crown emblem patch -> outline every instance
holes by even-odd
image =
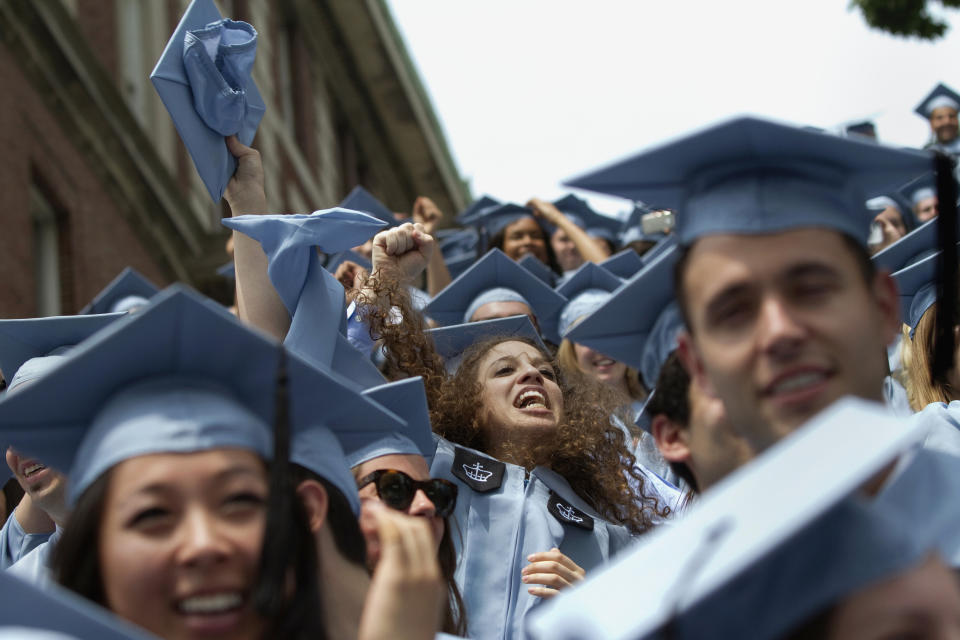
[[[498,489],[501,485],[506,467],[504,463],[491,458],[481,456],[460,447],[456,447],[451,473],[475,491],[483,493]]]
[[[564,501],[559,495],[551,491],[548,503],[548,511],[562,524],[574,526],[588,531],[592,531],[594,527],[594,522],[593,518],[582,511]]]

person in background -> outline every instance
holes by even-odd
[[[932,90],[916,108],[915,112],[929,122],[932,140],[924,147],[942,151],[955,157],[960,153],[960,138],[958,138],[958,110],[960,110],[960,95],[944,84],[940,83]]]

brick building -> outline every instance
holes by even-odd
[[[226,302],[231,290],[214,272],[225,260],[225,230],[219,223],[227,205],[213,205],[147,76],[189,0],[0,0],[0,229],[0,318],[75,313],[128,264],[162,286],[179,279]],[[440,127],[383,0],[216,0],[223,14],[252,23],[260,34],[254,77],[268,106],[254,143],[264,156],[268,203],[276,212],[306,212],[335,205],[355,184],[363,184],[395,211],[408,211],[416,195],[430,195],[450,218],[465,205],[469,195],[452,160]]]

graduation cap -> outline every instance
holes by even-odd
[[[127,267],[117,276],[100,292],[96,295],[92,301],[81,310],[79,314],[99,314],[128,311],[147,304],[148,300],[157,293],[160,289],[131,267]]]
[[[465,209],[456,216],[456,220],[459,224],[466,225],[470,225],[475,224],[478,217],[483,210],[502,204],[499,200],[488,195],[483,195],[472,203]]]
[[[643,265],[643,261],[640,255],[632,249],[628,248],[612,256],[603,262],[599,263],[601,267],[620,278],[626,279],[632,276],[641,269]]]
[[[386,223],[388,227],[396,227],[401,224],[394,216],[392,211],[383,204],[368,191],[358,184],[337,207],[362,212],[377,218]]]
[[[892,244],[873,255],[871,259],[877,267],[891,272],[895,272],[928,256],[936,253],[938,229],[937,220],[931,220],[924,223]]]
[[[924,200],[937,197],[936,182],[936,176],[932,171],[918,177],[901,187],[900,192],[903,198],[910,204],[911,208],[915,207]]]
[[[637,369],[641,374],[648,389],[655,385],[660,365],[675,347],[676,334],[682,327],[681,317],[673,304],[674,298],[673,272],[680,253],[678,248],[673,247],[621,285],[606,302],[596,307],[594,311],[563,336],[574,342],[586,345],[597,351]]]
[[[948,107],[956,111],[960,111],[960,95],[942,83],[939,83],[921,102],[915,109],[915,113],[926,119],[930,118],[933,110],[942,107]]]
[[[155,637],[87,599],[54,583],[46,583],[42,587],[18,577],[9,571],[0,571],[0,590],[3,594],[0,604],[0,637],[22,640],[148,640]]]
[[[17,449],[69,475],[69,499],[71,503],[106,470],[128,458],[159,452],[188,452],[220,447],[241,447],[270,458],[275,380],[280,350],[274,341],[247,327],[216,303],[185,287],[175,285],[158,295],[155,303],[143,311],[119,319],[75,348],[63,362],[45,377],[0,401],[0,436]],[[289,421],[292,431],[315,427],[363,429],[368,424],[400,429],[401,420],[382,407],[365,399],[352,383],[331,372],[318,369],[292,353],[287,355],[286,366],[290,399]]]
[[[476,251],[479,239],[476,229],[470,227],[462,229],[442,229],[435,232],[435,236],[439,247],[443,256],[446,257]]]
[[[681,243],[688,245],[701,236],[722,233],[751,234],[773,233],[801,227],[822,227],[839,231],[864,243],[868,232],[861,215],[864,200],[931,169],[931,155],[924,151],[888,148],[868,140],[840,137],[752,117],[739,117],[669,142],[567,182],[568,186],[659,204],[677,211],[677,231]]]
[[[622,282],[619,278],[597,264],[587,262],[580,267],[561,285],[555,290],[567,299],[567,303],[561,308],[557,325],[558,334],[553,336],[546,336],[554,342],[559,343],[565,333],[582,317],[588,314],[608,300],[613,292],[619,288]]]
[[[481,228],[488,238],[494,236],[509,225],[525,217],[534,218],[544,231],[544,236],[548,235],[542,222],[536,218],[532,210],[526,207],[511,203],[503,203],[480,210],[474,218],[472,224]]]
[[[455,279],[459,276],[476,261],[476,253],[472,251],[451,256],[444,259],[451,278]]]
[[[268,259],[268,276],[291,317],[291,325],[284,342],[289,349],[316,365],[330,368],[365,387],[382,384],[385,380],[367,356],[352,346],[346,338],[346,321],[344,288],[330,273],[321,267],[316,248],[328,254],[340,252],[363,243],[384,226],[384,221],[364,213],[336,208],[309,214],[279,215],[250,215],[224,219],[223,224],[260,242]]]
[[[872,120],[866,120],[845,125],[844,132],[847,135],[857,135],[875,139],[877,138],[876,125]]]
[[[937,277],[940,264],[939,255],[937,252],[894,273],[893,277],[897,284],[900,297],[900,308],[902,322],[910,328],[910,337],[913,338],[917,325],[924,314],[937,300]]]
[[[841,598],[873,582],[919,564],[930,546],[918,545],[910,530],[918,525],[850,495],[899,455],[924,437],[925,430],[916,423],[893,417],[881,406],[850,398],[840,401],[715,486],[670,527],[649,532],[611,564],[593,574],[577,588],[544,603],[529,615],[529,630],[532,638],[646,638],[662,633],[674,638],[779,638]],[[636,584],[656,584],[663,588],[637,589]]]
[[[236,161],[227,148],[224,137],[235,134],[244,145],[250,145],[265,111],[264,101],[250,75],[256,51],[257,32],[249,24],[223,19],[212,0],[192,0],[149,77],[169,113],[213,201],[218,203],[236,167]]]
[[[497,249],[493,249],[437,294],[426,307],[425,312],[439,324],[443,326],[468,322],[480,306],[489,302],[517,301],[527,304],[537,319],[546,336],[555,333],[551,325],[556,313],[565,303],[565,299],[540,280]]]
[[[584,200],[572,194],[569,194],[553,202],[554,206],[569,218],[590,236],[602,238],[616,243],[622,222],[618,219],[598,213]]]
[[[338,429],[336,433],[342,444],[347,467],[353,468],[365,462],[384,455],[399,454],[420,455],[429,460],[433,457],[435,446],[431,428],[424,384],[421,377],[412,377],[368,389],[363,392],[364,396],[389,410],[401,418],[402,422],[394,428],[368,429]]]
[[[474,344],[493,338],[517,338],[532,341],[546,354],[548,351],[528,316],[519,315],[508,317],[434,328],[426,332],[433,340],[437,352],[444,360],[446,369],[449,374],[455,373],[462,361],[463,354]]]
[[[8,383],[8,391],[23,383],[40,377],[59,363],[68,349],[80,343],[124,315],[123,313],[59,316],[41,318],[0,320],[0,367]]]
[[[517,263],[550,287],[556,286],[556,275],[552,269],[530,252],[520,258]]]
[[[665,253],[678,244],[678,239],[676,235],[668,235],[658,242],[641,257],[644,265],[645,266],[651,263],[661,255]]]

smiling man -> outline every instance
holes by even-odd
[[[942,83],[934,88],[915,109],[916,113],[928,120],[933,138],[927,147],[936,149],[955,156],[960,155],[960,137],[958,137],[958,110],[960,110],[960,95]]]
[[[883,351],[899,329],[898,294],[888,273],[875,271],[864,246],[868,229],[862,218],[862,203],[871,195],[930,170],[931,162],[927,153],[886,148],[866,141],[847,139],[752,118],[738,118],[675,141],[574,181],[572,185],[670,206],[678,211],[678,237],[684,252],[677,265],[675,287],[688,330],[680,338],[680,354],[695,383],[724,401],[730,423],[760,452],[846,394],[881,402],[886,368]]]

